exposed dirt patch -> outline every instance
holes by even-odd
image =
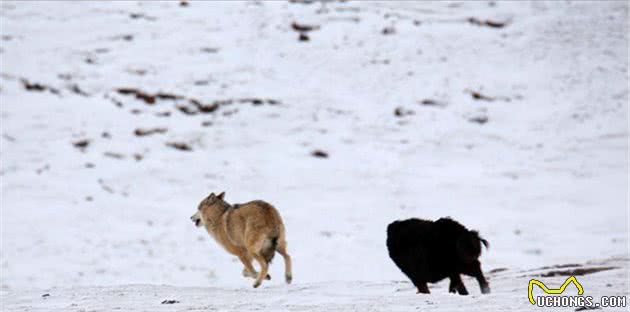
[[[147,15],[143,13],[130,13],[129,16],[132,19],[143,19],[149,21],[153,21],[157,20],[157,18],[150,16]]]
[[[71,74],[67,73],[61,73],[57,75],[58,78],[62,80],[68,81],[72,80],[73,76]]]
[[[471,24],[479,26],[484,26],[492,28],[502,28],[508,25],[508,21],[497,21],[488,19],[484,20],[473,17],[470,17],[466,20]]]
[[[187,115],[194,115],[198,114],[198,111],[188,106],[182,105],[178,105],[177,104],[176,109],[183,113]]]
[[[390,26],[382,29],[381,34],[384,35],[392,35],[396,33],[396,29],[392,26]]]
[[[201,52],[211,54],[217,53],[219,50],[218,48],[208,47],[204,47],[200,49]]]
[[[119,94],[124,95],[134,95],[136,99],[142,100],[143,101],[147,104],[151,105],[155,104],[156,96],[151,94],[146,93],[140,90],[133,88],[120,88],[116,90]]]
[[[307,33],[315,30],[317,30],[321,27],[317,25],[311,25],[301,24],[294,21],[293,23],[292,21],[291,28],[295,31],[299,33],[298,41],[310,41],[310,38]]]
[[[480,93],[479,92],[471,91],[470,93],[473,99],[478,100],[490,101],[494,101],[495,99],[492,97],[487,96]]]
[[[168,132],[166,128],[152,128],[148,129],[138,128],[134,130],[134,134],[137,136],[146,136],[154,134],[159,134]]]
[[[301,24],[294,21],[293,23],[292,21],[291,27],[294,31],[299,32],[309,32],[315,30],[317,30],[321,27],[317,25],[313,25]]]
[[[167,142],[166,145],[170,147],[174,148],[178,150],[185,151],[192,151],[192,147],[188,144],[183,142]]]
[[[327,152],[320,150],[315,150],[311,152],[311,155],[318,158],[328,158],[329,156]]]
[[[565,268],[580,267],[583,265],[577,264],[560,264],[558,265],[557,265],[541,267],[540,270],[552,269]]]
[[[447,103],[445,102],[440,101],[432,99],[424,99],[418,102],[418,103],[424,106],[443,107],[447,106]]]
[[[104,180],[99,178],[97,181],[99,185],[100,185],[103,190],[111,194],[115,193],[114,192],[114,190],[108,185],[104,182]]]
[[[117,107],[122,108],[124,106],[122,102],[119,100],[115,98],[110,98],[110,101],[116,105]]]
[[[129,41],[133,41],[134,39],[134,35],[130,34],[122,34],[124,35],[120,35],[116,36],[110,38],[113,40],[118,40]]]
[[[159,92],[155,94],[155,96],[157,99],[166,100],[173,100],[184,99],[185,97],[183,96],[170,93],[163,92]]]
[[[182,96],[169,93],[160,92],[153,94],[137,89],[133,88],[119,88],[116,90],[119,94],[126,95],[134,95],[136,99],[142,100],[147,104],[152,105],[156,103],[156,100],[173,100],[184,99],[184,97]]]
[[[124,159],[125,156],[123,154],[114,152],[104,152],[104,156],[116,159]]]
[[[20,80],[22,84],[27,91],[38,92],[43,92],[47,91],[54,94],[59,95],[60,91],[57,89],[48,85],[46,85],[39,83],[34,82],[30,82],[26,79],[22,79]]]
[[[469,93],[474,100],[485,101],[491,102],[496,100],[508,102],[512,100],[508,97],[504,96],[489,96],[481,93],[481,92],[468,89],[467,89],[463,92]]]
[[[83,151],[89,146],[90,142],[90,140],[88,139],[81,139],[83,140],[76,141],[72,143],[74,147],[75,147]]]
[[[481,125],[486,124],[489,120],[487,116],[477,116],[479,117],[474,117],[467,119],[471,122],[476,123]]]
[[[397,107],[394,111],[394,115],[397,117],[403,117],[413,115],[415,114],[415,112],[411,110],[406,109],[402,107]]]
[[[164,92],[152,93],[147,92],[134,88],[119,88],[115,91],[123,95],[131,95],[148,105],[154,105],[160,101],[167,101],[175,103],[175,108],[182,113],[186,115],[192,115],[214,113],[224,106],[235,104],[250,104],[254,106],[267,105],[277,105],[281,103],[277,100],[264,98],[246,98],[234,99],[216,100],[209,103],[205,103],[198,99],[188,97],[176,94]],[[170,116],[170,112],[167,113],[163,112],[157,114],[162,117]]]
[[[616,267],[593,267],[589,268],[579,268],[564,270],[555,270],[540,274],[539,276],[543,277],[564,276],[579,276],[610,270],[618,268]]]
[[[77,84],[73,84],[68,87],[68,88],[71,92],[75,93],[75,94],[87,97],[91,96],[90,95],[90,94],[81,89]]]
[[[488,270],[488,274],[494,274],[506,271],[509,269],[507,268],[495,268],[497,269],[493,269],[489,271]]]
[[[211,113],[215,111],[219,108],[220,104],[219,103],[205,104],[201,103],[200,101],[195,99],[188,100],[199,112],[204,113]]]

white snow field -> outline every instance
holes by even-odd
[[[528,302],[527,283],[533,277],[557,287],[572,273],[582,282],[585,296],[628,295],[628,2],[557,1],[553,2],[239,2],[115,1],[64,2],[4,1],[0,2],[0,171],[1,187],[0,310],[5,311],[248,311],[544,311]],[[449,215],[491,241],[481,260],[493,292],[482,296],[474,279],[464,278],[471,296],[448,295],[448,280],[430,286],[432,295],[419,295],[389,258],[385,246],[385,227],[394,220],[415,217],[433,219]],[[241,264],[189,221],[200,200],[212,192],[225,191],[229,203],[263,198],[276,206],[283,216],[294,267],[294,284],[284,285],[281,256],[271,266],[272,279],[256,289],[241,274]],[[303,40],[293,26],[315,26]],[[329,157],[315,157],[316,150]]]

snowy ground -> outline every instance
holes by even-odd
[[[263,310],[315,310],[389,310],[378,305],[391,302],[391,308],[457,310],[531,308],[526,296],[527,274],[517,274],[536,268],[574,263],[615,262],[613,270],[583,276],[585,289],[599,295],[628,292],[628,2],[421,2],[338,2],[309,4],[276,2],[191,3],[184,7],[175,2],[5,2],[0,3],[0,142],[1,216],[0,290],[3,310],[108,310],[199,309],[240,310],[253,301]],[[508,273],[491,275],[492,296],[460,298],[446,294],[445,282],[437,284],[432,297],[417,296],[388,257],[384,245],[386,224],[396,219],[412,217],[435,218],[448,215],[479,231],[492,245],[481,258],[485,271],[506,268]],[[286,287],[277,277],[256,292],[241,275],[238,261],[224,252],[188,219],[201,199],[211,191],[226,191],[228,201],[239,202],[261,198],[279,208],[287,226],[289,250],[294,259],[294,284]],[[120,88],[135,88],[151,95],[159,92],[182,97],[174,100],[157,98],[153,104],[116,91]],[[301,42],[291,23],[320,26],[307,34],[310,40]],[[166,132],[143,136],[133,134],[136,129],[165,128]],[[272,265],[271,276],[282,276],[280,259]],[[186,143],[192,151],[181,151],[165,144]],[[198,112],[190,98],[204,105],[210,112]],[[159,305],[172,294],[179,304]],[[311,156],[314,150],[326,151],[328,159]],[[478,294],[475,282],[466,280],[469,289]],[[83,149],[72,145],[85,140],[89,142]],[[551,285],[563,278],[549,278]]]
[[[277,311],[470,311],[477,307],[480,311],[548,311],[549,309],[532,306],[527,299],[527,284],[532,275],[540,272],[513,272],[506,271],[491,275],[496,292],[490,295],[480,295],[478,289],[473,289],[471,296],[452,295],[447,293],[447,284],[440,284],[432,289],[432,296],[418,296],[410,283],[389,281],[373,282],[325,282],[300,284],[291,287],[273,286],[258,290],[211,287],[183,287],[148,285],[133,285],[71,288],[63,287],[42,290],[36,289],[17,292],[4,292],[1,298],[9,303],[9,308],[19,311],[166,311],[241,311],[252,310]],[[628,295],[624,290],[628,287],[627,270],[613,270],[579,278],[585,289],[598,303],[600,295]],[[559,286],[565,278],[546,278],[551,286]],[[620,261],[607,261],[597,264],[628,265],[627,260]],[[575,288],[567,288],[567,294],[575,295]],[[557,311],[574,311],[566,308]],[[537,289],[535,294],[540,295]]]

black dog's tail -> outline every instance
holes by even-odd
[[[486,240],[480,237],[479,238],[480,242],[487,248],[485,249],[489,249],[489,242]]]
[[[486,248],[487,249],[489,249],[489,242],[485,239],[481,237],[477,231],[471,231],[479,240]]]

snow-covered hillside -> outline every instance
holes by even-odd
[[[169,307],[194,309],[219,303],[218,309],[237,310],[255,298],[262,308],[296,310],[323,305],[363,310],[388,301],[405,310],[411,302],[422,309],[477,308],[485,311],[498,299],[527,308],[526,275],[510,278],[491,275],[492,296],[461,298],[447,294],[444,281],[430,297],[418,297],[388,257],[385,247],[385,226],[397,218],[450,216],[481,233],[492,245],[481,257],[485,272],[505,268],[514,273],[546,266],[616,260],[614,270],[584,276],[598,286],[612,275],[621,281],[628,271],[628,2],[195,2],[37,2],[0,2],[0,136],[1,222],[0,287],[5,310],[66,309],[73,303],[86,310],[110,310],[120,303],[123,310],[170,309],[163,306],[125,306],[117,291],[156,294],[151,305],[173,292],[182,304]],[[282,285],[282,264],[278,259],[271,267],[272,280],[259,291],[250,290],[252,281],[240,277],[241,263],[218,247],[204,231],[194,227],[189,218],[204,195],[223,190],[230,203],[262,198],[274,204],[283,215],[294,266],[294,285]],[[41,291],[82,297],[71,303],[52,295],[41,302]],[[479,293],[473,281],[466,280],[469,289]],[[627,280],[622,288],[614,291],[629,293]],[[218,296],[239,299],[215,301]],[[301,34],[295,29],[314,28]]]

